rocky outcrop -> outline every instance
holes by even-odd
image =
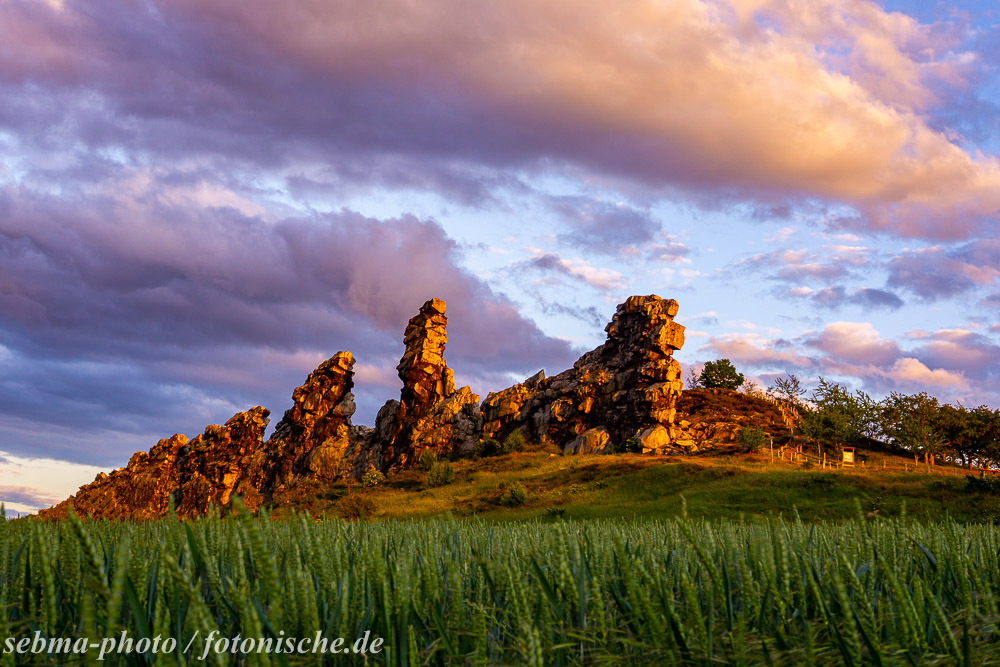
[[[235,491],[249,508],[255,508],[302,476],[331,481],[351,470],[341,460],[350,443],[351,418],[356,408],[352,391],[354,358],[349,351],[341,351],[318,366],[307,378],[304,384],[294,390],[292,397],[293,405],[285,413],[265,447],[251,454],[245,461],[245,471],[239,478]]]
[[[309,478],[331,481],[344,473],[344,455],[354,442],[355,450],[365,449],[367,441],[349,422],[355,408],[352,391],[354,357],[348,352],[340,352],[321,364],[293,394],[293,403],[266,444],[262,440],[270,412],[261,406],[235,415],[223,425],[211,425],[189,442],[183,434],[161,441],[148,452],[136,452],[127,467],[99,477],[66,501],[40,514],[54,518],[64,516],[71,502],[78,513],[111,518],[150,518],[166,514],[172,496],[179,517],[203,516],[212,507],[225,508],[235,494],[252,510],[300,479]],[[353,466],[347,465],[346,472],[353,472]]]
[[[694,437],[694,431],[681,433],[674,424],[677,399],[681,392],[681,369],[671,355],[684,344],[684,328],[673,322],[678,302],[653,296],[632,296],[616,310],[603,345],[581,357],[572,368],[551,378],[541,371],[519,384],[488,396],[480,408],[479,397],[467,387],[455,388],[454,375],[444,359],[447,321],[445,302],[429,299],[409,322],[403,337],[404,352],[397,368],[402,384],[399,400],[389,400],[379,411],[374,428],[354,425],[353,354],[344,350],[320,364],[292,394],[292,403],[266,443],[261,440],[270,414],[263,406],[239,413],[222,425],[209,426],[190,442],[181,434],[161,441],[148,452],[136,453],[125,468],[98,477],[65,502],[41,514],[52,517],[64,516],[71,502],[79,513],[111,518],[150,518],[166,514],[172,501],[180,517],[203,515],[212,507],[226,507],[238,495],[250,509],[287,497],[298,484],[325,484],[347,476],[359,478],[371,467],[387,472],[413,465],[428,448],[440,457],[471,451],[482,437],[503,439],[517,428],[530,441],[555,442],[568,453],[586,454],[638,447],[647,452],[664,452],[678,448],[678,435]]]
[[[389,400],[377,415],[371,446],[382,454],[382,469],[389,470],[404,467],[417,460],[424,450],[433,449],[437,455],[447,455],[457,451],[471,450],[479,437],[478,396],[467,386],[456,391],[453,372],[443,358],[447,339],[446,302],[435,298],[424,303],[418,314],[409,321],[403,339],[405,351],[397,367],[398,374],[403,383],[399,401]]]
[[[681,368],[671,355],[684,345],[684,327],[672,321],[678,310],[678,302],[652,295],[631,297],[619,307],[606,329],[607,339],[603,345],[582,356],[571,369],[550,378],[540,373],[515,386],[487,396],[482,406],[485,435],[501,440],[516,428],[529,440],[548,440],[562,447],[569,453],[591,453],[604,451],[610,446],[621,446],[635,437],[643,452],[663,452],[668,450],[677,434],[674,424],[676,402],[682,391]]]
[[[208,425],[204,433],[189,441],[183,434],[162,440],[147,452],[138,452],[132,456],[127,466],[107,474],[99,474],[93,483],[81,487],[75,496],[39,514],[48,518],[61,518],[65,516],[71,503],[78,514],[113,519],[146,519],[161,516],[167,512],[172,499],[180,516],[195,516],[205,514],[211,506],[222,507],[228,503],[248,457],[261,449],[263,432],[268,422],[269,411],[259,406],[248,411],[236,414],[223,425]]]

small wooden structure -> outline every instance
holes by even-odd
[[[855,467],[855,447],[842,447],[843,456],[842,465],[844,467]]]

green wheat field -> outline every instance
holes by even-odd
[[[144,523],[94,522],[73,517],[63,522],[7,521],[0,530],[0,632],[1,636],[104,637],[126,631],[134,637],[172,636],[179,641],[174,655],[108,655],[102,664],[200,664],[201,640],[185,655],[180,649],[194,635],[262,637],[327,635],[353,639],[366,631],[385,640],[379,655],[324,656],[325,664],[439,665],[518,664],[812,665],[999,665],[1000,531],[996,526],[869,519],[859,518],[839,525],[793,521],[621,521],[489,523],[475,520],[411,522],[317,522],[304,515],[274,522],[265,514],[180,522],[173,518]],[[221,656],[209,653],[206,664],[321,664],[318,656],[273,655]],[[2,664],[67,664],[81,657],[6,654]]]

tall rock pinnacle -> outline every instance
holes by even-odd
[[[456,390],[453,371],[448,367],[443,355],[447,340],[446,303],[433,297],[422,305],[417,315],[410,319],[403,337],[405,351],[397,367],[398,374],[403,383],[399,401],[389,401],[381,409],[376,420],[374,439],[382,445],[384,465],[387,469],[405,466],[417,460],[421,451],[430,448],[444,456],[456,449],[471,449],[478,437],[478,396],[467,387]]]

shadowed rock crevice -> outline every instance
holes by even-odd
[[[136,452],[125,468],[99,476],[70,499],[39,514],[52,518],[64,517],[71,503],[78,513],[110,518],[152,518],[166,513],[172,500],[180,517],[203,515],[212,507],[226,507],[237,494],[251,510],[280,497],[300,483],[332,482],[345,477],[360,478],[370,467],[389,472],[414,465],[425,450],[432,450],[440,457],[470,452],[482,437],[504,438],[517,429],[530,440],[554,443],[569,453],[585,454],[611,451],[631,441],[645,452],[663,453],[674,448],[679,431],[672,425],[682,387],[680,366],[671,355],[684,344],[684,327],[673,322],[678,302],[652,296],[633,296],[619,306],[607,329],[607,342],[583,356],[568,370],[549,378],[543,371],[508,389],[489,395],[480,408],[479,398],[468,386],[457,389],[444,357],[447,340],[446,304],[440,299],[429,299],[409,322],[403,336],[404,352],[396,369],[403,385],[398,400],[389,400],[378,412],[374,428],[352,424],[354,356],[345,350],[320,364],[292,394],[292,404],[266,443],[262,439],[270,411],[260,406],[234,416],[222,426],[213,425],[189,442],[182,434],[161,441],[147,452]]]

